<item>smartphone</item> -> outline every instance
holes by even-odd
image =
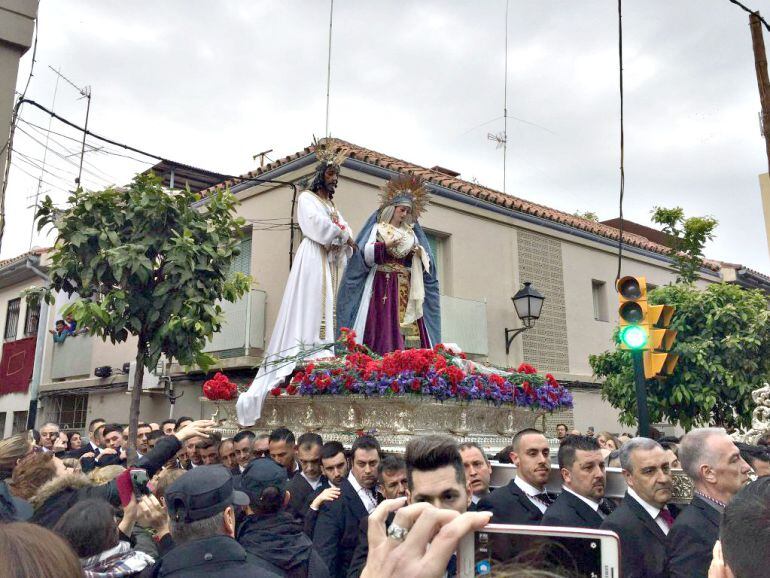
[[[137,468],[132,468],[130,473],[132,489],[135,497],[138,501],[143,495],[148,495],[151,493],[148,487],[149,478],[145,469]]]
[[[490,524],[481,530],[467,535],[461,540],[458,550],[458,578],[467,578],[505,576],[515,576],[518,569],[549,571],[557,575],[572,578],[620,578],[619,537],[612,531],[558,527],[500,524]]]

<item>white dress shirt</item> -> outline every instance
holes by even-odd
[[[321,477],[318,478],[314,480],[309,479],[304,473],[305,472],[300,472],[300,475],[306,480],[313,490],[314,491],[321,485],[322,481]]]
[[[670,528],[664,519],[659,516],[662,508],[651,505],[641,498],[638,495],[632,488],[627,488],[627,494],[637,501],[652,518],[661,529],[665,535],[668,535]]]
[[[352,485],[364,506],[369,514],[373,512],[377,505],[376,501],[370,490],[363,488],[355,477],[352,472],[348,475],[348,480]]]
[[[547,504],[536,498],[535,496],[546,491],[537,488],[526,482],[521,476],[515,476],[514,482],[527,496],[531,502],[533,504],[543,513],[545,513],[547,509]]]

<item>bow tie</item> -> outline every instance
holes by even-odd
[[[605,498],[605,499],[600,500],[599,505],[599,511],[606,515],[611,514],[614,509],[614,505],[610,501]]]
[[[549,506],[555,501],[556,497],[555,495],[548,492],[543,492],[532,496],[536,499],[540,501]]]

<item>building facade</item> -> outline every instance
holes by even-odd
[[[617,423],[617,411],[601,400],[600,390],[588,362],[589,356],[612,348],[611,336],[617,321],[614,283],[618,266],[618,229],[610,225],[586,220],[464,181],[452,171],[438,167],[428,169],[342,141],[332,142],[348,151],[334,201],[355,233],[378,204],[379,188],[391,177],[406,171],[426,179],[432,203],[421,219],[435,254],[442,297],[442,341],[457,343],[470,357],[513,368],[526,361],[571,387],[575,398],[575,410],[554,416],[546,423],[550,430],[559,420],[582,430],[592,425],[596,430],[629,431]],[[236,180],[218,185],[230,187],[241,203],[238,211],[248,224],[241,255],[232,268],[253,276],[253,290],[237,304],[225,303],[226,323],[207,348],[221,359],[221,367],[240,384],[252,381],[276,318],[293,255],[301,239],[293,212],[297,193],[291,187],[311,177],[316,161],[312,146]],[[126,423],[130,398],[127,392],[135,345],[130,342],[116,346],[83,334],[59,344],[45,339],[40,384],[40,420],[72,419],[66,424],[80,428],[95,416]],[[141,409],[143,420],[154,421],[185,415],[195,418],[210,416],[213,408],[201,398],[202,373],[163,363],[154,373],[146,373]],[[625,232],[621,274],[644,275],[651,286],[674,282],[676,275],[667,256],[668,248],[641,235]],[[505,330],[520,327],[510,299],[527,280],[546,297],[541,317],[533,328],[519,334],[506,354]],[[721,281],[721,264],[706,260],[698,282],[703,285]],[[50,326],[67,302],[60,299],[47,315]],[[95,368],[110,369],[109,377],[95,377]]]

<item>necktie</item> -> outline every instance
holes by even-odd
[[[664,520],[670,529],[674,523],[674,518],[665,506],[660,512],[658,516]]]
[[[542,492],[544,493],[536,494],[534,497],[548,506],[550,506],[555,500],[554,495],[547,492]]]
[[[602,499],[599,503],[599,511],[606,516],[612,513],[614,509],[611,503],[606,499]]]

